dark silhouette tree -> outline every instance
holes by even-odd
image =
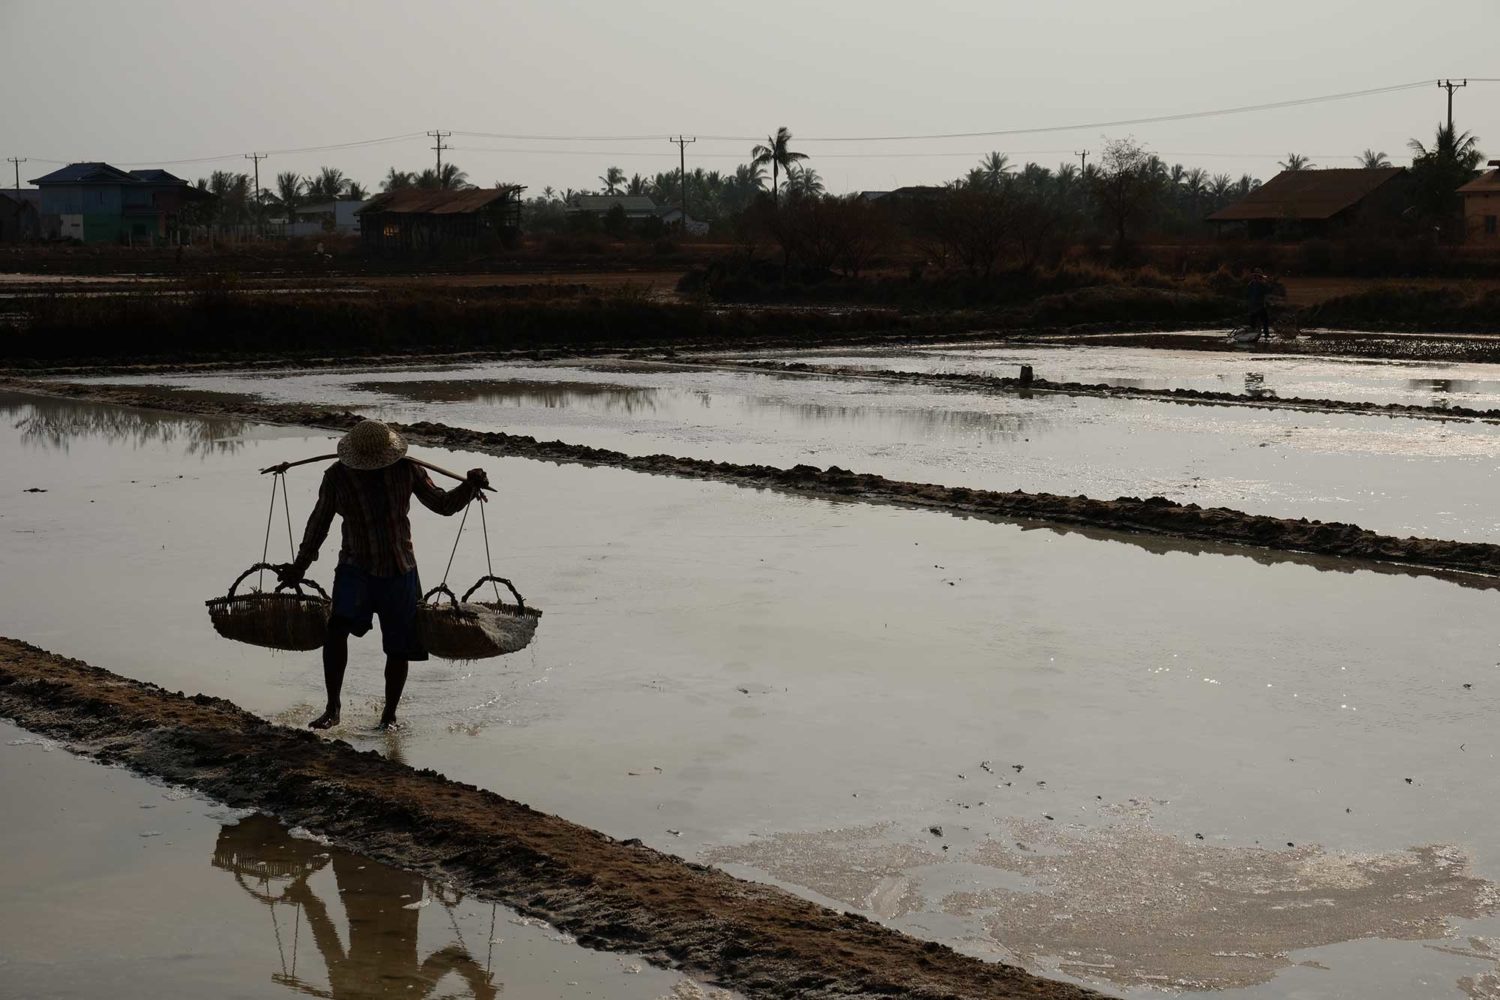
[[[399,170],[393,166],[389,170],[382,182],[382,190],[387,192],[407,189],[414,186],[415,180],[412,172]]]
[[[617,195],[621,193],[621,185],[625,183],[626,179],[624,172],[617,166],[611,166],[607,168],[606,173],[598,178],[604,185],[604,195]]]
[[[1476,176],[1478,168],[1484,157],[1478,146],[1478,137],[1467,132],[1459,133],[1452,127],[1440,124],[1431,148],[1414,138],[1407,143],[1414,156],[1411,170],[1414,206],[1425,220],[1444,229],[1446,235],[1455,239],[1461,232],[1461,227],[1456,224],[1461,217],[1462,197],[1456,192],[1459,187]]]
[[[1393,165],[1384,151],[1376,151],[1367,147],[1358,157],[1361,167],[1367,169],[1388,168]]]
[[[287,215],[287,221],[294,221],[293,216],[302,199],[305,183],[301,177],[293,171],[277,173],[275,201]]]
[[[1101,214],[1111,229],[1115,238],[1114,254],[1121,261],[1127,256],[1131,231],[1146,220],[1155,206],[1163,183],[1163,173],[1159,170],[1160,162],[1132,138],[1107,141],[1099,161],[1098,173],[1093,184],[1094,194]]]
[[[1278,161],[1278,165],[1285,171],[1297,171],[1311,169],[1315,166],[1308,157],[1295,153],[1289,153],[1285,161]]]
[[[768,164],[772,167],[772,186],[773,200],[779,199],[779,172],[789,171],[794,164],[807,158],[806,154],[790,150],[792,135],[786,126],[781,126],[773,136],[768,136],[767,143],[754,146],[751,151],[752,158],[751,165],[755,167],[762,167]]]

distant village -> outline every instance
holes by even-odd
[[[1411,167],[1394,166],[1385,153],[1366,149],[1357,168],[1321,167],[1291,153],[1268,182],[1167,164],[1129,139],[1109,144],[1095,161],[1048,168],[1031,162],[1016,168],[1002,152],[991,153],[965,175],[944,185],[912,186],[832,196],[784,127],[733,171],[672,171],[644,177],[608,167],[595,191],[545,189],[529,199],[522,185],[474,186],[453,162],[416,173],[391,169],[376,195],[332,167],[306,177],[284,172],[263,188],[246,173],[218,171],[193,183],[164,169],[123,169],[101,161],[68,164],[0,192],[0,241],[159,247],[256,240],[343,239],[375,253],[408,253],[514,244],[521,233],[655,239],[671,236],[740,238],[753,220],[783,243],[786,216],[802,213],[802,226],[873,227],[887,232],[963,227],[992,229],[996,255],[1006,239],[1024,249],[1084,239],[1126,241],[1154,236],[1287,242],[1369,236],[1417,238],[1451,244],[1500,244],[1500,160],[1481,171],[1476,139],[1441,126],[1431,147],[1413,139]],[[803,231],[799,239],[810,247],[817,238]]]

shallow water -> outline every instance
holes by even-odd
[[[506,364],[290,375],[232,374],[106,379],[168,385],[180,391],[248,394],[275,401],[326,402],[402,421],[427,420],[483,430],[502,430],[641,454],[661,453],[749,463],[833,465],[908,480],[1004,490],[1017,489],[1104,498],[1161,495],[1183,502],[1285,516],[1349,522],[1390,534],[1500,541],[1500,520],[1492,499],[1500,490],[1500,426],[1482,423],[1303,412],[1045,394],[1031,398],[866,380],[616,362],[560,365]]]
[[[224,808],[180,790],[85,761],[0,721],[0,783],[7,805],[0,846],[0,995],[20,998],[151,997],[155,998],[320,996],[348,1000],[382,997],[662,998],[687,985],[686,997],[718,995],[632,956],[587,951],[544,923],[474,899],[441,882],[399,870],[293,832],[269,817]]]
[[[532,648],[500,661],[414,667],[399,735],[376,735],[380,654],[373,638],[354,644],[342,738],[684,857],[705,858],[975,952],[1133,992],[1211,982],[1276,996],[1293,983],[1318,995],[1357,995],[1362,984],[1413,983],[1401,996],[1452,996],[1460,979],[1496,968],[1467,938],[1500,939],[1500,923],[1488,915],[1500,862],[1493,836],[1500,667],[1491,591],[1326,561],[1077,534],[622,472],[435,452],[440,465],[488,467],[502,491],[488,513],[500,568],[547,614]],[[173,433],[139,431],[157,418],[115,408],[10,398],[12,428],[0,433],[0,458],[26,475],[0,497],[7,574],[0,581],[0,632],[176,689],[218,694],[290,725],[311,719],[321,690],[316,658],[227,643],[213,634],[201,605],[262,551],[270,486],[255,468],[328,450],[328,435],[172,419]],[[1328,919],[1287,924],[1234,880],[1251,865]],[[415,541],[431,584],[451,545],[456,523],[418,511]],[[1149,899],[1169,944],[1117,933]],[[465,585],[483,569],[482,551],[472,524],[453,575]],[[294,520],[309,511],[317,477],[314,469],[289,484]],[[1014,853],[1016,840],[1047,853],[1060,873],[1049,878]],[[1162,897],[1154,878],[1167,870],[1204,888]],[[1202,943],[1189,935],[1207,906],[1226,914]],[[1258,942],[1265,957],[1219,956],[1235,940]],[[27,435],[37,418],[65,435]],[[278,512],[272,551],[287,544]],[[312,570],[325,582],[331,551]]]
[[[1282,356],[1107,346],[987,345],[970,343],[922,348],[825,349],[795,352],[763,352],[733,357],[800,361],[811,364],[925,373],[955,373],[1014,377],[1021,365],[1032,365],[1038,379],[1152,389],[1179,389],[1250,394],[1268,397],[1292,397],[1483,409],[1500,408],[1500,365],[1304,356]]]

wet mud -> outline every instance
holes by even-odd
[[[799,362],[751,361],[733,362],[734,366],[777,372],[792,372],[823,376],[868,378],[916,384],[949,386],[1012,393],[1046,393],[1243,406],[1270,409],[1285,409],[1437,419],[1456,419],[1500,421],[1500,409],[1479,409],[1460,406],[1438,406],[1325,398],[1279,397],[1183,388],[1158,389],[1102,383],[1061,382],[1037,378],[1027,382],[1015,377],[943,372],[917,372],[832,365],[815,365]],[[722,361],[704,359],[706,363],[722,366]]]
[[[423,874],[440,875],[468,891],[500,902],[571,933],[586,947],[644,953],[652,962],[693,972],[752,997],[808,998],[868,996],[1084,998],[1098,993],[1033,976],[1016,967],[966,957],[941,944],[916,940],[855,915],[833,912],[778,888],[747,882],[632,842],[622,842],[484,790],[304,732],[273,725],[221,699],[174,693],[9,639],[0,639],[0,715],[101,760],[194,789],[231,806],[258,808],[367,856]]]
[[[1428,845],[1378,853],[1331,851],[1317,845],[1253,846],[1189,839],[1154,828],[1149,802],[1102,809],[1105,825],[1090,828],[1047,820],[1008,818],[991,834],[939,857],[935,848],[902,840],[900,831],[884,826],[764,835],[746,843],[711,848],[703,856],[714,863],[743,866],[838,901],[891,916],[931,913],[954,917],[1030,968],[1108,983],[1117,988],[1179,991],[1240,989],[1270,982],[1308,950],[1361,939],[1436,941],[1444,949],[1457,922],[1492,914],[1500,900],[1494,884],[1472,873],[1469,857],[1456,846]],[[962,865],[968,886],[930,877],[938,860]]]
[[[551,462],[601,466],[786,492],[813,497],[880,503],[982,517],[1104,529],[1128,534],[1165,536],[1462,573],[1500,575],[1500,544],[1386,535],[1346,523],[1252,514],[1229,508],[1184,504],[1161,497],[1121,497],[1111,500],[1018,491],[998,491],[902,481],[831,466],[825,469],[803,464],[788,468],[664,455],[630,455],[617,451],[500,432],[478,431],[425,421],[393,425],[415,443]],[[353,426],[361,417],[348,411],[315,405],[212,401],[165,389],[13,380],[0,380],[0,387],[137,407],[340,430]]]

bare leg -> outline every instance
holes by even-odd
[[[327,729],[339,723],[341,708],[340,695],[348,658],[348,629],[340,619],[334,618],[329,621],[328,634],[323,649],[323,661],[327,702],[325,712],[309,724],[311,729],[320,730]]]
[[[385,730],[396,723],[396,713],[408,675],[409,665],[407,659],[388,656],[385,669],[385,706],[378,727]]]

